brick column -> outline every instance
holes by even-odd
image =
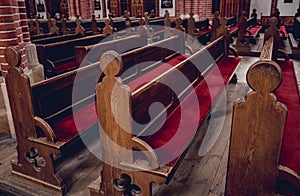
[[[24,42],[31,42],[30,39],[30,35],[29,30],[27,17],[26,13],[26,9],[25,0],[18,0],[19,13],[20,17],[20,25],[22,29],[23,39]]]
[[[18,1],[16,0],[1,0],[0,3],[0,61],[3,70],[7,70],[8,66],[8,65],[5,59],[4,52],[6,47],[11,46],[17,47],[21,54],[22,58],[22,67],[25,67],[26,63],[26,59],[24,42],[23,40],[22,29],[20,25],[21,22],[19,12]]]
[[[18,48],[21,54],[22,59],[22,63],[21,65],[25,74],[29,77],[31,82],[33,83],[44,79],[44,74],[43,67],[38,61],[36,49],[34,44],[31,44],[26,12],[25,0],[1,0],[0,3],[0,61],[2,70],[6,71],[8,69],[8,65],[5,59],[5,51],[6,47],[12,46]],[[15,134],[9,101],[7,95],[5,80],[1,80],[0,99],[4,100],[6,110],[3,110],[0,104],[0,122],[6,122],[6,118],[8,123],[11,135]],[[7,132],[0,133],[0,136],[8,134]],[[7,113],[5,115],[3,111]]]

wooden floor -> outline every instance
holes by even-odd
[[[169,195],[223,195],[225,184],[228,150],[229,139],[231,124],[231,114],[233,102],[237,99],[245,96],[250,89],[246,83],[245,74],[251,64],[259,59],[255,57],[243,57],[242,61],[236,72],[238,76],[238,84],[229,84],[226,88],[226,99],[218,100],[211,114],[200,129],[193,143],[191,148],[174,176],[168,185],[158,186],[153,184],[153,188],[154,195],[162,196]],[[66,180],[70,186],[70,190],[66,195],[88,195],[88,185],[100,175],[101,163],[97,158],[86,149],[81,153],[71,158],[68,164],[64,166],[64,175],[69,176]],[[15,150],[16,144],[16,139],[5,139],[0,142],[0,196],[13,194],[14,195],[52,195],[27,185],[18,183],[12,179],[10,160],[16,159],[17,155]],[[298,86],[300,83],[300,61],[294,61],[296,73],[298,77]],[[221,108],[225,103],[226,110],[222,112]]]

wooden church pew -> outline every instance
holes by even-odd
[[[97,34],[99,35],[95,35],[69,40],[54,43],[46,44],[37,44],[36,47],[37,49],[39,62],[44,65],[45,75],[47,77],[52,77],[55,75],[57,75],[73,69],[76,69],[77,67],[75,63],[74,51],[74,47],[76,46],[85,45],[89,45],[98,43],[102,40],[107,37],[106,35],[102,34]]]
[[[121,47],[116,50],[121,54],[121,56],[124,66],[122,71],[128,71],[127,73],[122,75],[128,80],[137,77],[143,73],[144,68],[146,72],[156,67],[167,59],[177,55],[184,48],[180,48],[184,43],[180,36],[172,36],[169,38],[167,38],[152,44],[141,46],[141,42],[136,42],[136,48],[131,48],[131,50],[127,51],[126,47]],[[87,65],[92,64],[98,63],[99,59],[99,56],[110,49],[117,49],[114,45],[110,48],[104,48],[92,53],[87,56],[84,63]],[[114,44],[114,40],[99,45],[100,47],[109,43],[113,43],[109,45]],[[130,39],[134,38],[138,41],[135,36],[129,37],[124,39],[125,42]],[[132,70],[130,68],[137,64],[140,64],[139,67]],[[141,64],[146,61],[146,62],[150,62],[155,61],[155,63],[149,63],[145,65]],[[167,47],[168,48],[174,49],[170,51],[166,49],[163,49]]]
[[[20,53],[13,48],[6,49],[6,58],[10,66],[6,79],[10,84],[7,88],[13,117],[16,129],[18,160],[12,162],[13,174],[17,179],[56,194],[64,194],[70,188],[65,175],[63,169],[64,160],[71,154],[79,153],[83,145],[80,139],[84,138],[88,141],[98,138],[97,117],[95,105],[95,86],[101,77],[101,73],[99,63],[90,64],[72,71],[45,80],[31,85],[27,76],[23,75],[18,67],[20,64]],[[129,81],[150,71],[158,64],[148,62],[155,59],[161,63],[166,60],[175,56],[182,51],[183,40],[180,41],[179,36],[174,36],[169,38],[169,43],[162,43],[144,50],[139,53],[138,50],[131,51],[123,57],[124,63],[123,71],[127,72],[125,81]],[[141,65],[136,68],[136,73],[128,71],[135,65]],[[73,94],[74,88],[81,92]],[[166,50],[164,46],[174,49],[172,50]]]
[[[50,22],[52,22],[51,30],[49,33],[46,33],[35,35],[31,35],[30,37],[32,42],[39,42],[45,39],[50,41],[52,38],[54,42],[58,37],[60,37],[61,36],[65,38],[70,37],[65,35],[67,34],[73,34],[71,35],[76,36],[80,33],[81,33],[82,36],[84,36],[81,32],[77,32],[76,33],[75,29],[80,27],[75,26],[75,27],[71,32],[71,29],[70,28],[68,33],[66,33],[67,29],[63,29],[55,19],[51,19]],[[92,35],[90,34],[85,34],[88,35]],[[81,24],[76,24],[79,25]],[[45,30],[43,31],[45,32]]]
[[[107,19],[106,25],[103,29],[103,34],[94,35],[70,40],[48,44],[37,44],[37,48],[39,60],[45,67],[45,74],[48,78],[71,70],[77,68],[79,64],[81,55],[79,53],[79,56],[75,55],[75,51],[77,51],[74,46],[87,46],[97,44],[105,38],[105,42],[108,41],[112,42],[105,44],[116,43],[120,44],[122,43],[126,43],[127,37],[126,39],[127,32],[123,37],[121,32],[114,32],[113,28],[108,23]],[[117,41],[112,41],[110,40],[112,39],[116,39],[117,37],[121,38]],[[143,44],[147,44],[143,41],[137,45]],[[103,42],[99,45],[105,45]],[[111,34],[113,36],[106,37]],[[136,33],[142,33],[141,31]]]
[[[201,44],[205,45],[211,38],[211,30],[209,22],[209,19],[206,19],[202,21],[195,21],[194,17],[193,19],[193,14],[190,14],[190,16],[188,20],[187,18],[187,23],[183,22],[183,26],[191,36],[197,37],[197,38]],[[187,25],[187,26],[184,25],[188,24]]]
[[[238,30],[237,20],[235,16],[232,16],[234,17],[227,18],[227,25],[230,30],[230,34],[232,35],[236,34],[236,33]]]
[[[97,58],[106,51],[114,49],[118,49],[122,50],[122,48],[128,48],[133,49],[141,47],[147,45],[147,38],[145,34],[145,36],[137,35],[133,35],[120,39],[118,39],[105,42],[98,43],[93,45],[83,46],[75,46],[74,51],[75,61],[78,67],[81,65],[87,64],[91,62],[91,55],[96,56],[98,56],[95,58]],[[89,52],[91,52],[88,56],[87,56]],[[85,59],[85,62],[82,61]]]
[[[112,51],[105,53],[101,58],[100,63],[105,75],[101,83],[97,85],[96,93],[100,127],[100,144],[104,162],[101,177],[90,186],[91,195],[114,195],[132,193],[147,195],[151,195],[151,182],[160,184],[169,182],[184,156],[192,139],[198,128],[204,120],[214,102],[221,92],[241,60],[237,57],[228,57],[228,47],[226,38],[222,36],[201,50],[189,57],[180,56],[175,62],[171,60],[138,78],[131,81],[125,86],[120,79],[116,77],[122,68],[122,61],[120,55]],[[155,115],[150,117],[148,113],[149,107],[156,102],[160,102],[165,108],[155,109]],[[208,86],[209,81],[213,83],[212,95],[209,93]],[[131,116],[137,122],[145,126],[137,126],[132,123]],[[183,130],[177,130],[181,120],[184,125]],[[215,77],[218,69],[223,79]],[[188,82],[184,83],[178,72],[180,72],[182,77],[186,78]],[[205,61],[209,53],[212,54],[212,59]],[[200,113],[195,112],[200,107]],[[159,147],[164,147],[160,152]],[[217,64],[212,61],[216,60]]]
[[[255,62],[249,69],[247,73],[247,81],[252,90],[243,100],[239,100],[234,103],[233,110],[232,126],[230,142],[225,195],[243,195],[246,193],[250,195],[275,195],[277,185],[277,192],[284,195],[296,195],[300,193],[300,179],[299,175],[300,171],[300,144],[294,140],[300,136],[300,127],[299,122],[295,116],[300,111],[298,86],[295,81],[295,75],[290,72],[294,71],[291,61],[278,61],[276,53],[278,48],[275,45],[278,40],[272,31],[266,30],[267,37],[259,61]],[[299,192],[280,192],[282,188],[279,180],[284,180],[292,185]],[[275,28],[277,23],[277,18],[272,24]]]
[[[99,78],[99,70],[98,66],[90,66],[61,75],[35,84],[31,86],[28,77],[22,74],[18,67],[20,64],[20,57],[17,51],[12,48],[6,49],[6,58],[10,66],[6,79],[10,83],[7,87],[16,134],[18,144],[17,149],[18,155],[17,160],[12,161],[12,173],[15,178],[20,181],[34,186],[52,193],[61,195],[66,192],[66,181],[58,173],[59,162],[65,158],[65,155],[71,152],[78,153],[83,145],[80,139],[79,135],[89,137],[90,133],[97,133],[97,117],[93,116],[94,87],[92,89],[86,86],[81,96],[75,97],[76,100],[72,102],[72,90],[75,85],[79,85],[83,86],[92,81],[96,82]],[[75,114],[84,119],[79,127],[74,121]],[[86,77],[74,82],[77,74],[84,74]],[[72,113],[72,107],[77,109]]]
[[[248,19],[246,19],[245,11],[242,11],[242,14],[238,22],[238,37],[236,41],[235,47],[249,49],[249,43],[256,44],[256,39],[259,35],[260,31],[261,31],[262,27],[261,25],[255,24],[255,21],[253,17]]]

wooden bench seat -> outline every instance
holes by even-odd
[[[96,89],[100,126],[100,143],[103,154],[104,162],[100,184],[96,187],[90,187],[91,194],[103,194],[112,195],[124,192],[136,191],[138,194],[151,195],[151,182],[161,184],[169,181],[178,167],[186,152],[190,143],[201,123],[205,118],[214,102],[224,88],[240,61],[238,57],[226,57],[227,41],[223,35],[205,48],[188,57],[181,55],[177,56],[139,77],[126,83],[125,87],[120,79],[114,77],[122,67],[121,56],[114,52],[107,52],[101,58],[100,63],[106,75]],[[148,111],[150,106],[158,101],[164,108],[154,108],[151,117]],[[211,52],[213,58],[204,62],[203,59],[209,55],[207,51]],[[112,87],[115,94],[110,94]],[[209,94],[210,86],[213,92]],[[200,107],[200,113],[195,112]],[[108,123],[107,118],[113,119]],[[136,123],[132,123],[131,115],[133,119]],[[179,124],[184,127],[178,128]],[[212,61],[216,60],[217,65]],[[110,108],[115,108],[113,112]]]
[[[147,61],[163,61],[175,54],[174,51],[179,52],[183,50],[179,46],[183,45],[183,40],[180,40],[180,36],[173,36],[169,38],[164,39],[155,43],[147,45],[145,43],[147,39],[141,37],[138,36],[128,37],[131,41],[130,45],[133,47],[124,46],[122,43],[121,40],[111,41],[97,45],[96,47],[102,47],[96,50],[91,52],[86,55],[81,63],[82,65],[86,65],[99,62],[99,55],[101,55],[110,48],[113,49],[117,49],[116,51],[120,52],[123,61],[126,68],[124,71],[130,68],[134,65]],[[136,78],[142,69],[142,68],[135,70],[128,70],[127,74],[125,74],[122,76],[128,75],[129,78],[131,75],[135,75]],[[172,47],[173,51],[164,50],[164,47]],[[123,46],[119,47],[115,47],[114,43],[115,44],[119,44],[120,42]],[[140,67],[144,66],[145,70],[148,65],[141,64]],[[102,48],[106,43],[109,45],[108,47]],[[128,40],[127,38],[123,38],[126,43]],[[132,38],[136,40],[133,44]],[[146,69],[155,68],[153,67],[149,67]],[[145,45],[140,45],[143,44]]]
[[[188,25],[187,27],[183,26],[187,31],[189,34],[197,38],[201,44],[205,45],[209,40],[210,42],[211,37],[211,33],[212,29],[210,28],[209,19],[206,19],[202,21],[195,21],[194,17],[193,19],[193,14],[191,14],[189,19],[188,20],[187,25]],[[182,23],[185,24],[187,23]]]
[[[18,51],[10,47],[6,51],[6,58],[10,66],[8,73],[5,80],[10,83],[7,87],[18,145],[17,148],[18,155],[17,160],[12,160],[12,175],[21,182],[33,184],[38,188],[44,189],[55,194],[61,194],[65,193],[67,189],[65,179],[62,179],[58,173],[58,166],[68,153],[75,152],[79,153],[83,146],[81,138],[94,138],[98,131],[97,114],[96,116],[94,100],[95,89],[84,85],[93,82],[97,82],[99,78],[100,72],[99,66],[92,65],[46,80],[30,85],[29,78],[21,73],[18,67],[21,61]],[[72,91],[77,85],[85,87],[81,94],[73,96]],[[82,74],[86,77],[75,80],[77,75]],[[75,123],[75,118],[80,118],[81,120]]]
[[[237,20],[235,16],[229,18],[225,18],[227,19],[227,26],[229,29],[230,35],[236,36],[237,31],[238,29]]]
[[[238,35],[235,46],[241,49],[243,49],[244,48],[249,50],[250,48],[249,43],[256,44],[256,40],[255,38],[259,37],[259,34],[262,29],[262,26],[258,24],[256,24],[254,17],[247,19],[245,11],[242,11],[242,13],[239,19],[238,24]]]
[[[245,36],[250,38],[249,42],[253,44],[256,44],[256,40],[255,38],[259,37],[259,34],[262,29],[262,25],[256,24],[254,24],[254,18],[251,18],[247,20],[247,32]]]
[[[159,165],[163,165],[167,164],[171,169],[167,172],[171,173],[172,168],[176,165],[177,160],[185,150],[195,134],[194,129],[196,123],[198,128],[203,122],[209,113],[214,103],[223,90],[225,86],[230,79],[240,61],[240,58],[230,57],[225,57],[213,68],[195,88],[196,97],[200,102],[198,106],[195,105],[195,97],[187,95],[187,97],[171,113],[164,122],[160,129],[154,130],[152,134],[144,139],[153,149],[157,149],[167,144],[172,139],[172,144],[161,150],[158,150],[157,154],[159,154],[158,161]],[[178,126],[181,120],[182,126],[185,127],[184,134],[177,131],[176,123]],[[192,115],[197,107],[200,107],[200,115]],[[219,71],[223,77],[223,81],[215,82],[219,80]],[[208,87],[207,83],[214,83],[213,87]],[[173,157],[177,157],[176,159],[172,160]],[[172,65],[172,62],[167,64]],[[129,87],[132,87],[129,82]],[[182,111],[182,107],[185,109]]]
[[[102,77],[99,63],[90,64],[72,71],[56,76],[34,84],[30,85],[28,77],[24,76],[17,67],[20,63],[19,53],[13,47],[6,50],[6,58],[10,65],[6,80],[11,84],[7,86],[15,127],[18,144],[17,150],[18,154],[18,160],[12,162],[13,171],[12,172],[15,177],[23,182],[33,184],[37,187],[55,193],[63,194],[70,188],[68,183],[60,176],[64,171],[58,171],[57,167],[61,168],[68,154],[79,153],[83,145],[82,140],[86,143],[94,139],[98,138],[98,122],[95,104],[95,86]],[[181,50],[182,42],[179,42],[179,36],[174,36],[169,39],[168,47],[175,50],[167,50],[163,48],[168,43],[161,43],[160,48],[151,47],[143,49],[141,53],[137,51],[129,53],[124,57],[124,63],[123,71],[125,72],[136,64],[142,65],[135,68],[135,72],[127,72],[125,80],[127,82],[150,71],[158,65],[152,65],[151,60],[163,61],[174,58]],[[146,54],[149,58],[142,56]],[[26,102],[26,106],[22,106]]]
[[[75,62],[74,51],[74,47],[82,45],[82,46],[86,45],[90,45],[98,43],[102,40],[108,36],[101,34],[96,35],[84,37],[75,39],[58,42],[46,44],[36,44],[37,49],[38,57],[40,63],[44,65],[45,75],[46,77],[50,77],[78,68]]]

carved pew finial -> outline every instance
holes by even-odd
[[[103,54],[100,59],[100,67],[103,72],[104,73],[106,77],[116,77],[119,73],[122,68],[122,61],[121,56],[117,53],[113,51],[108,51]]]
[[[111,25],[111,20],[110,19],[106,19],[105,22],[105,27],[103,29],[103,34],[108,35],[112,35],[113,33],[113,27]]]
[[[19,67],[21,64],[21,55],[16,48],[12,47],[8,47],[7,49],[6,47],[5,54],[5,58],[7,63],[9,64],[10,68]]]
[[[95,14],[93,14],[92,17],[91,22],[91,26],[92,32],[93,34],[97,34],[98,32],[97,22]]]
[[[211,37],[211,41],[215,41],[213,40],[217,39],[218,36],[217,29],[221,26],[220,15],[219,11],[216,11],[214,14],[214,16],[212,20],[212,28]]]
[[[194,13],[190,13],[189,15],[188,22],[188,33],[189,35],[193,35],[195,31],[195,20],[193,16],[194,16]]]
[[[276,63],[272,61],[270,62],[258,61],[258,62],[251,66],[248,71],[246,76],[247,82],[251,89],[257,93],[270,93],[277,89],[281,82],[281,78],[282,72],[280,66]]]
[[[64,16],[63,14],[62,17],[62,21],[61,22],[63,35],[64,35],[68,34],[69,30],[68,28],[67,30],[67,22],[65,17]]]
[[[77,15],[76,22],[75,34],[81,34],[83,37],[85,34],[85,30],[82,26],[82,24],[81,26],[82,22],[79,16],[80,15]]]
[[[150,24],[149,21],[149,16],[148,12],[146,12],[144,13],[145,25],[149,25]]]
[[[185,32],[185,30],[183,26],[182,25],[183,22],[181,18],[179,17],[178,17],[175,22],[176,24],[175,30],[176,29],[180,31]]]
[[[228,20],[226,18],[222,18],[218,21],[220,22],[220,26],[217,29],[216,34],[216,38],[217,38],[222,35],[224,35],[227,41],[230,39],[230,32],[227,26],[227,24]]]
[[[57,23],[55,19],[54,20],[53,18],[52,23],[50,30],[50,34],[54,34],[59,35],[59,28],[57,27]]]
[[[35,20],[36,30],[36,34],[38,35],[43,34],[43,31],[41,27],[40,28],[40,23],[39,19],[36,18]]]
[[[249,85],[253,90],[246,96],[245,100],[236,101],[233,108],[232,126],[229,151],[229,159],[227,172],[226,189],[226,195],[242,195],[246,193],[250,195],[274,195],[278,170],[278,165],[280,153],[286,118],[287,110],[285,106],[277,101],[275,96],[271,92],[277,89],[281,81],[281,70],[278,64],[269,60],[260,60],[251,66],[247,73],[247,81]]]

